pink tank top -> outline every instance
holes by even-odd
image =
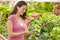
[[[23,32],[25,30],[25,26],[23,25],[25,25],[25,21],[23,19],[22,22],[23,22],[22,25],[19,25],[19,24],[16,19],[13,15],[10,15],[7,20],[12,20],[13,24],[13,32]],[[21,35],[14,37],[8,37],[8,40],[24,40],[24,34],[21,34]]]

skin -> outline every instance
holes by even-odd
[[[14,37],[22,34],[27,34],[28,35],[32,34],[32,31],[28,31],[28,26],[32,19],[29,20],[25,19],[27,20],[25,26],[25,31],[21,32],[15,32],[14,34],[13,29],[13,22],[10,20],[8,20],[6,24],[7,25],[8,33],[9,38],[10,37]],[[21,19],[23,19],[19,16],[24,14],[23,13],[26,11],[27,6],[25,5],[21,6],[23,7],[18,7],[17,5],[17,8],[18,10],[16,14],[12,15],[15,17],[19,24],[23,22],[22,21]],[[34,15],[37,16],[39,15]],[[35,18],[36,18],[36,17],[35,16]],[[27,35],[25,35],[25,36],[26,36]]]
[[[28,26],[33,19],[32,18],[36,19],[37,18],[41,16],[41,18],[43,14],[41,13],[38,14],[38,15],[34,13],[32,13],[32,16],[27,17],[26,22],[26,23]]]
[[[9,37],[13,37],[23,34],[28,34],[29,36],[30,32],[28,30],[26,23],[25,26],[25,31],[21,32],[15,32],[14,34],[13,29],[13,22],[10,20],[8,20],[6,24],[7,24],[8,34]],[[17,8],[18,10],[16,14],[13,15],[17,20],[19,23],[20,24],[22,20],[21,19],[20,15],[24,15],[22,14],[24,13],[26,9],[26,5],[21,6],[23,7],[18,7],[17,5]]]

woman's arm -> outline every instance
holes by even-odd
[[[27,33],[25,31],[21,32],[14,33],[13,30],[13,22],[10,20],[8,20],[7,23],[8,34],[10,37],[14,37],[19,35]]]
[[[43,15],[44,14],[40,13],[38,15],[34,13],[33,12],[32,16],[29,16],[26,20],[26,24],[29,25],[29,24],[33,19],[38,18],[38,17]]]
[[[26,23],[25,25],[25,31],[28,33],[25,33],[25,36],[29,36],[31,33],[28,29],[28,25]]]
[[[27,36],[33,33],[34,31],[35,30],[29,31],[28,30],[28,26],[33,19],[34,18],[36,18],[43,15],[41,13],[37,15],[32,14],[34,15],[28,17],[25,21],[26,21],[25,30],[29,32],[28,33]]]
[[[28,36],[37,31],[33,30],[31,31],[28,30],[28,25],[25,26],[25,31],[28,32],[24,35],[27,36]]]

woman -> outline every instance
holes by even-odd
[[[26,35],[30,35],[32,33],[30,32],[29,32],[27,27],[28,25],[28,24],[31,20],[28,21],[28,19],[26,19],[26,15],[27,3],[23,1],[19,1],[15,6],[9,17],[8,16],[7,21],[6,25],[7,23],[8,35],[8,40],[24,40],[24,36]]]
[[[19,1],[15,6],[13,11],[11,13],[7,20],[7,24],[8,34],[8,40],[24,40],[24,35],[26,34],[30,34],[30,32],[29,32],[26,24],[24,20],[25,20],[26,13],[27,3],[23,1]]]

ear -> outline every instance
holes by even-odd
[[[18,11],[19,9],[19,7],[17,6]]]

